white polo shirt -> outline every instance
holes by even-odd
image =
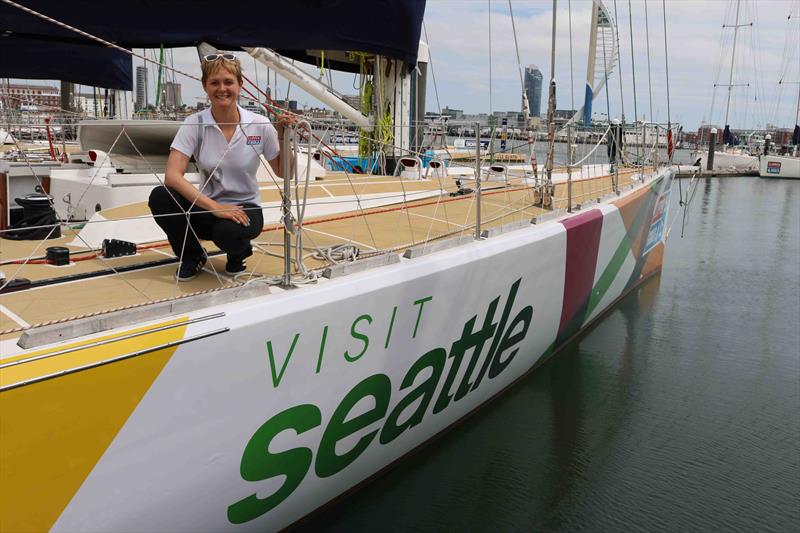
[[[280,150],[277,132],[268,118],[238,107],[240,118],[240,125],[234,133],[229,144],[213,117],[210,108],[186,117],[170,147],[189,157],[193,156],[206,177],[210,175],[210,179],[203,179],[205,185],[201,184],[202,192],[210,198],[221,203],[234,204],[252,203],[259,205],[261,201],[256,175],[256,171],[261,163],[259,156],[263,154],[268,161],[278,156]],[[204,128],[200,144],[198,139],[200,128]]]

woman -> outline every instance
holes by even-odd
[[[181,259],[176,276],[179,281],[188,281],[197,276],[207,261],[207,256],[198,239],[212,240],[227,256],[226,273],[234,275],[245,270],[245,259],[253,254],[250,240],[260,234],[263,226],[259,187],[255,176],[260,162],[260,154],[265,156],[276,175],[280,174],[281,162],[280,138],[284,124],[293,120],[287,116],[279,117],[277,130],[266,117],[245,110],[237,105],[242,82],[241,65],[233,54],[212,54],[204,57],[202,64],[202,83],[212,107],[186,118],[173,141],[165,172],[165,186],[155,187],[150,196],[149,205],[157,223],[165,232],[175,255]],[[195,159],[202,177],[199,190],[184,177],[191,156]]]

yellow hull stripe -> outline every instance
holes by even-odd
[[[90,473],[177,348],[173,347],[117,362],[0,392],[0,531],[46,531],[51,528]],[[182,339],[186,330],[186,324],[157,332],[0,369],[0,385],[5,385],[111,358]],[[4,359],[2,363],[66,349],[185,321],[185,317],[104,337],[25,354],[14,359]]]

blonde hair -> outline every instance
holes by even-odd
[[[239,61],[228,60],[220,58],[212,61],[201,61],[202,76],[201,81],[204,87],[210,76],[223,69],[234,75],[237,79],[239,84],[242,85],[243,81],[241,66]]]

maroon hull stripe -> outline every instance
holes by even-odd
[[[603,215],[600,209],[595,209],[569,218],[561,222],[567,231],[567,246],[564,293],[561,317],[558,336],[559,340],[568,338],[578,331],[583,322],[594,281],[602,227]]]

